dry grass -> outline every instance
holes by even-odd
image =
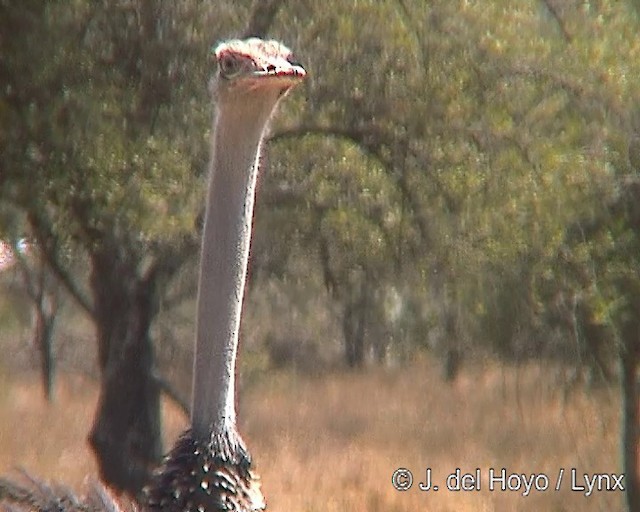
[[[505,369],[496,366],[468,369],[452,387],[441,383],[437,367],[425,359],[404,370],[374,370],[353,374],[340,373],[312,378],[283,373],[266,375],[243,390],[241,410],[244,421],[243,430],[255,457],[270,510],[341,512],[426,510],[433,511],[529,511],[618,510],[623,507],[620,493],[599,492],[588,498],[569,490],[570,481],[566,476],[561,492],[552,491],[559,468],[577,468],[580,473],[617,472],[618,403],[613,391],[578,393],[565,405],[553,387],[552,371],[526,367]],[[44,404],[34,375],[15,380],[0,382],[0,475],[19,465],[47,478],[61,480],[79,488],[95,467],[85,441],[96,400],[95,385],[76,378],[61,378],[55,405]],[[522,497],[520,492],[487,491],[487,469],[504,467],[510,472],[546,473],[552,489]],[[432,467],[434,480],[442,486],[439,492],[422,493],[415,487],[404,493],[393,490],[390,477],[397,467],[410,468],[420,482],[425,468]],[[444,489],[444,477],[458,467],[465,471],[483,470],[483,489],[479,492],[450,492]],[[165,419],[169,439],[176,435],[186,420],[175,410],[167,405]]]

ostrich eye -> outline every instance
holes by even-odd
[[[230,54],[226,54],[221,57],[219,61],[220,71],[223,76],[227,78],[231,78],[236,75],[240,72],[240,61]]]

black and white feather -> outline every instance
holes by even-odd
[[[189,430],[180,437],[155,474],[152,483],[146,490],[146,507],[151,511],[176,512],[201,512],[224,511],[244,512],[262,510],[266,508],[265,500],[261,492],[259,479],[251,470],[251,458],[246,448],[236,433],[213,434],[208,443],[198,442]]]
[[[16,479],[8,479],[0,478],[0,512],[24,512],[28,511],[43,512],[138,512],[138,508],[130,502],[121,502],[102,485],[96,482],[91,484],[89,493],[85,496],[78,496],[66,486],[49,484],[22,471]]]

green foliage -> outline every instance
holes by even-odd
[[[637,231],[628,211],[628,185],[638,178],[632,157],[640,127],[637,114],[639,65],[638,14],[629,2],[494,2],[390,1],[331,2],[331,9],[314,2],[289,2],[279,13],[272,32],[289,43],[310,72],[310,79],[285,102],[274,126],[258,203],[253,258],[255,270],[283,280],[323,279],[339,313],[367,295],[369,328],[424,341],[425,331],[453,316],[455,341],[512,355],[574,344],[570,310],[561,305],[577,300],[585,306],[591,323],[616,327],[636,282]],[[46,215],[52,234],[67,245],[90,249],[108,237],[131,249],[139,261],[153,260],[192,236],[204,189],[210,110],[206,89],[208,49],[217,36],[240,30],[250,3],[208,6],[196,1],[148,6],[144,3],[10,2],[3,7],[3,29],[15,36],[3,38],[3,92],[0,102],[3,198]],[[402,312],[390,315],[389,297],[397,295]]]
[[[603,2],[572,5],[554,2],[430,2],[392,1],[342,3],[333,11],[313,12],[302,47],[308,54],[312,75],[301,133],[332,134],[324,143],[299,138],[297,148],[279,158],[289,157],[291,182],[304,183],[301,193],[313,214],[288,217],[313,245],[319,235],[329,240],[331,269],[339,274],[344,296],[357,287],[348,268],[372,271],[381,298],[391,283],[400,284],[411,274],[412,290],[423,290],[422,301],[441,324],[450,313],[455,316],[457,343],[484,346],[504,354],[521,355],[570,349],[575,342],[570,310],[559,306],[564,300],[579,300],[591,312],[585,322],[612,327],[625,292],[615,283],[635,281],[636,232],[621,215],[610,213],[626,180],[635,179],[627,157],[636,124],[633,115],[640,91],[633,77],[638,75],[637,12],[626,2]],[[373,214],[359,190],[365,190],[380,171],[386,175],[376,208],[386,214]],[[583,224],[596,222],[599,228],[598,239],[577,239],[570,234]],[[343,144],[359,146],[364,156],[345,151],[343,160],[332,156]],[[416,340],[428,322],[415,327]],[[315,183],[307,177],[310,172],[321,178]],[[599,239],[617,240],[614,247]]]

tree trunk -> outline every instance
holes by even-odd
[[[621,443],[622,453],[622,470],[625,475],[624,479],[626,492],[626,503],[628,512],[640,511],[640,483],[638,471],[638,451],[640,438],[639,425],[639,399],[637,385],[638,353],[636,346],[636,340],[625,339],[619,354],[620,360],[622,407]]]
[[[93,254],[91,283],[95,299],[95,315],[99,353],[99,364],[102,375],[99,401],[89,440],[97,458],[101,478],[111,487],[138,497],[151,472],[162,456],[160,406],[160,390],[154,378],[154,354],[149,332],[152,320],[157,312],[157,301],[154,284],[141,279],[137,274],[135,265],[116,261],[118,251]]]
[[[34,309],[35,322],[34,335],[35,346],[37,346],[40,354],[41,362],[41,376],[43,384],[43,392],[47,401],[51,402],[53,398],[53,388],[54,384],[55,368],[53,352],[53,335],[56,317],[56,309],[55,298],[46,296],[46,294],[42,293],[35,304]]]
[[[343,319],[343,333],[345,345],[345,359],[347,364],[350,368],[354,368],[362,366],[364,362],[364,324],[361,312],[357,306],[352,304],[347,304],[345,308]]]
[[[39,252],[34,251],[33,258],[27,259],[15,246],[24,289],[32,303],[32,316],[33,346],[38,350],[40,357],[41,381],[42,379],[44,397],[48,402],[52,402],[55,373],[55,360],[53,350],[53,337],[58,307],[58,292],[57,285],[54,281]],[[33,264],[29,263],[30,259],[34,260]]]
[[[352,290],[352,295],[347,298],[347,302],[344,309],[343,320],[343,331],[345,346],[345,357],[347,365],[351,368],[361,367],[364,363],[365,349],[365,337],[366,319],[368,304],[368,297],[369,289],[365,281],[368,277],[364,276],[358,291]]]

